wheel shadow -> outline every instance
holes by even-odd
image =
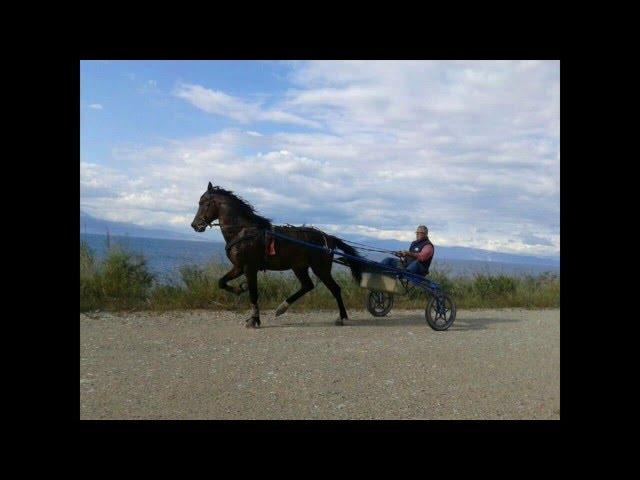
[[[423,326],[430,328],[426,322],[424,315],[416,314],[410,315],[404,314],[394,315],[391,313],[385,317],[358,318],[346,320],[345,326],[350,327],[385,327],[408,326]],[[457,318],[448,331],[463,331],[486,330],[490,328],[494,325],[519,322],[521,318],[499,318],[491,317],[475,316],[467,318]],[[271,324],[263,324],[260,328],[290,328],[307,327],[323,328],[329,326],[335,326],[333,322],[308,322],[304,321],[300,322],[289,321],[285,323]]]

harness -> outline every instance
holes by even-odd
[[[258,232],[251,234],[242,236],[233,240],[225,246],[225,251],[228,253],[232,247],[241,242],[244,241],[252,239],[258,237],[260,233],[263,233],[267,231],[265,230],[259,230]],[[257,228],[259,227],[254,227]]]

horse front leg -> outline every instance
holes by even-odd
[[[244,271],[241,267],[235,266],[232,269],[219,279],[218,284],[219,288],[223,289],[232,293],[239,295],[245,292],[247,288],[232,286],[230,286],[226,283],[242,275]]]
[[[256,328],[260,326],[260,317],[258,303],[257,273],[257,269],[253,268],[245,268],[245,275],[247,279],[249,294],[252,307],[252,312],[251,317],[247,318],[245,326],[248,328]]]

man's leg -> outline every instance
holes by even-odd
[[[389,266],[401,269],[403,268],[403,266],[399,259],[392,257],[387,257],[380,262],[381,263],[386,266]]]
[[[426,269],[416,260],[414,260],[407,266],[406,271],[407,271],[414,274],[422,276],[426,273]],[[419,282],[413,279],[408,279],[411,283],[418,284]]]

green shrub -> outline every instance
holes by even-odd
[[[85,241],[81,241],[80,246],[80,275],[81,279],[85,279],[90,278],[95,275],[95,255],[93,251]]]
[[[147,298],[147,294],[153,282],[153,276],[148,272],[145,259],[140,255],[135,255],[122,249],[120,246],[114,246],[109,251],[102,267],[102,284],[104,293],[107,297],[124,306],[133,306]]]
[[[481,299],[496,298],[513,294],[516,289],[516,281],[514,278],[503,275],[493,276],[479,274],[474,277],[474,289]]]
[[[153,281],[153,277],[148,271],[145,260],[141,255],[137,255],[124,250],[118,246],[111,247],[101,264],[96,264],[95,257],[92,251],[85,245],[81,244],[80,255],[80,310],[84,311],[99,308],[122,309],[145,306]]]
[[[450,269],[435,270],[430,271],[429,279],[437,283],[446,291],[452,294],[455,294],[456,285],[454,281],[450,277]]]
[[[97,269],[95,255],[86,242],[82,241],[80,245],[80,311],[84,311],[98,308],[104,303],[97,274]]]
[[[144,258],[117,247],[110,248],[105,259],[98,263],[94,253],[84,242],[80,244],[80,311],[100,309],[113,310],[136,308],[147,308],[162,310],[199,308],[244,311],[249,308],[249,296],[246,292],[239,296],[219,288],[218,281],[230,268],[226,265],[212,263],[203,267],[185,266],[180,269],[180,282],[168,285],[154,283],[153,277],[148,271]],[[536,276],[517,277],[483,274],[472,277],[451,277],[447,270],[433,270],[429,278],[442,286],[444,290],[451,294],[459,308],[500,308],[504,307],[537,308],[558,308],[560,304],[560,280],[557,274],[546,273]],[[290,272],[274,272],[258,273],[258,289],[260,309],[275,309],[282,301],[299,289],[300,285],[296,277]],[[332,310],[337,308],[335,300],[328,289],[311,273],[315,288],[301,298],[291,307],[291,311]],[[332,274],[340,288],[346,309],[362,309],[367,291],[355,283],[348,271],[334,268]],[[415,288],[407,295],[396,295],[394,308],[409,309],[424,309],[428,297],[419,288]],[[242,276],[228,283],[236,286],[247,280]]]

